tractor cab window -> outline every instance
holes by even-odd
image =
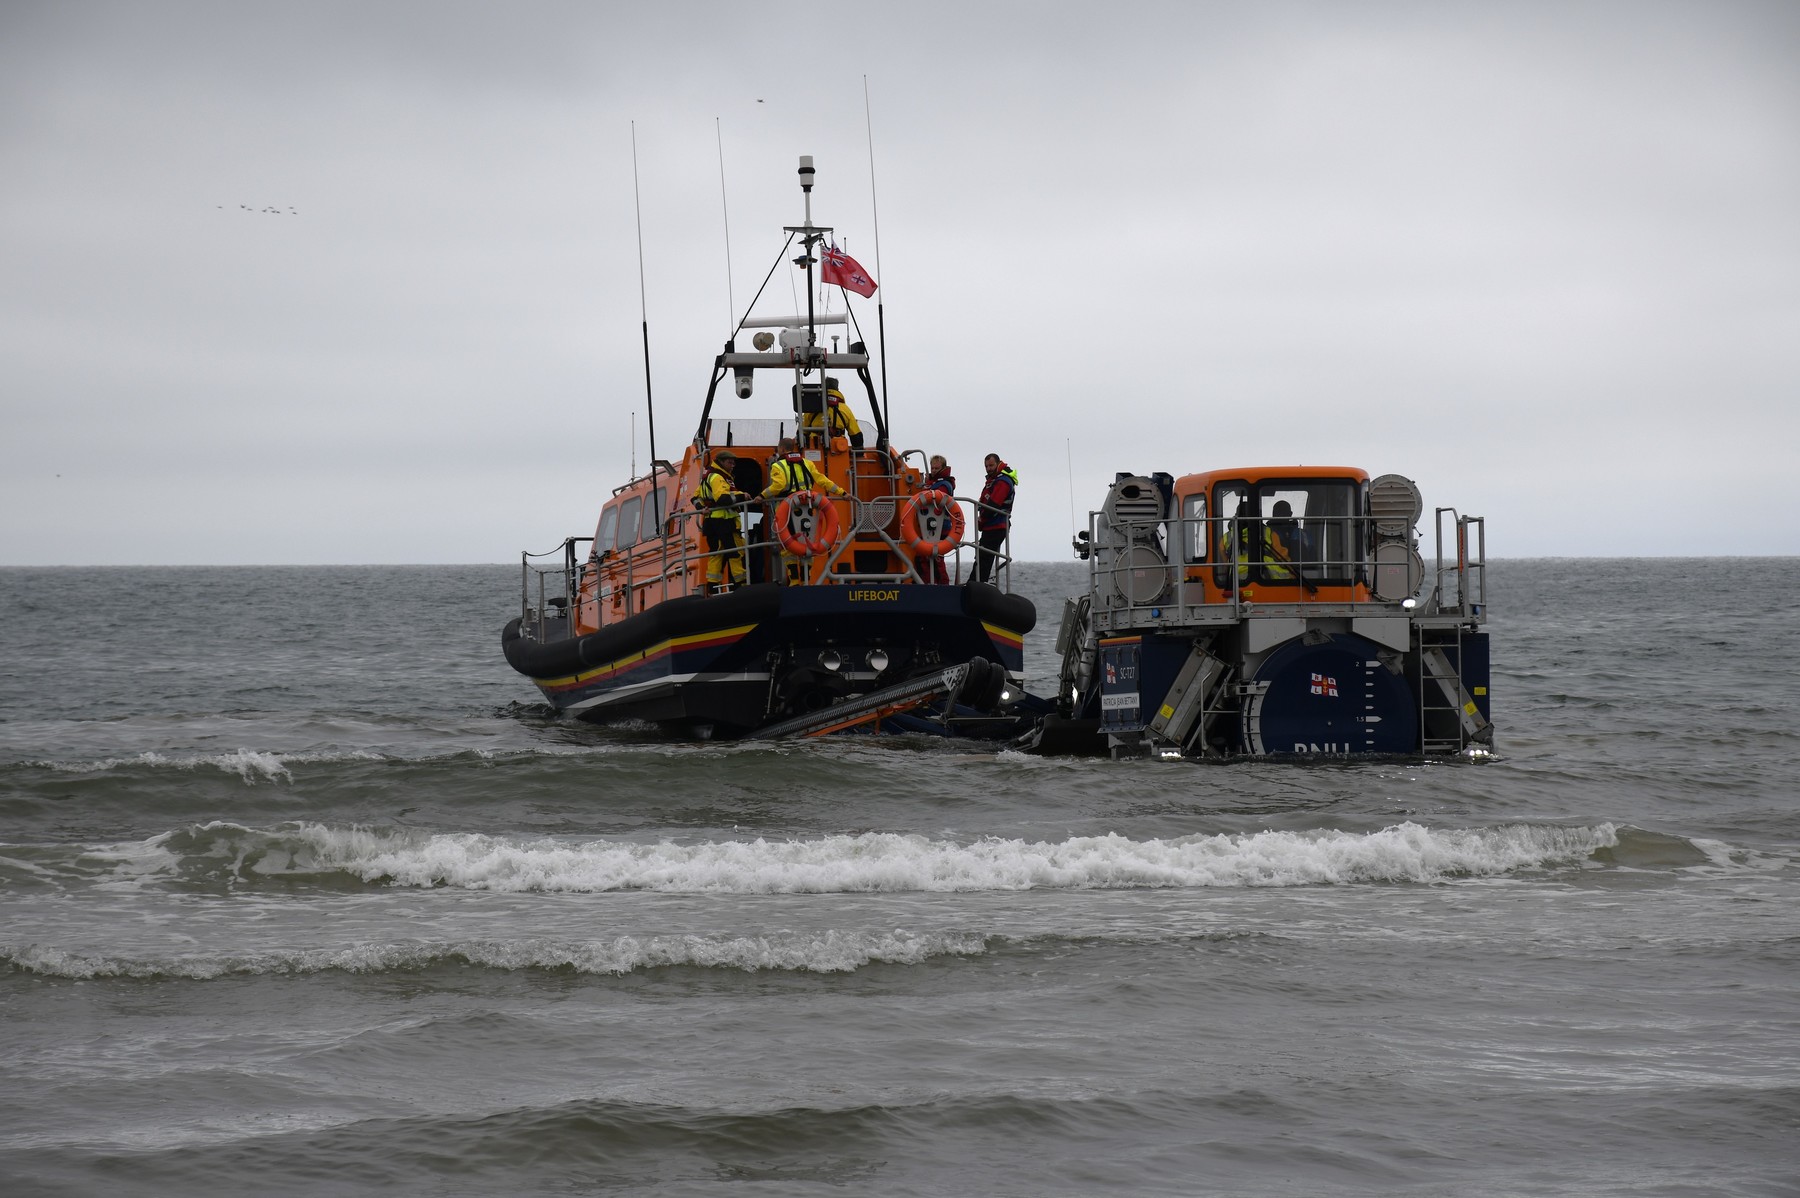
[[[1225,550],[1223,557],[1230,559],[1230,543],[1233,530],[1228,521],[1252,519],[1255,515],[1254,506],[1248,486],[1242,483],[1225,483],[1214,487],[1215,516],[1220,520],[1213,539]]]
[[[1223,519],[1238,517],[1248,517],[1254,514],[1250,508],[1248,487],[1241,483],[1226,483],[1215,487],[1215,503],[1217,516]]]
[[[1266,522],[1265,558],[1287,562],[1281,581],[1297,581],[1312,585],[1349,585],[1353,580],[1358,543],[1355,520],[1359,493],[1357,483],[1347,480],[1270,480],[1257,485],[1257,501]]]
[[[1303,487],[1287,483],[1263,484],[1258,489],[1259,506],[1265,518],[1261,547],[1264,559],[1288,568],[1276,571],[1270,581],[1287,582],[1301,581],[1301,567],[1313,558],[1308,529],[1304,520],[1309,494]]]
[[[1249,558],[1248,550],[1252,542],[1249,526],[1238,521],[1248,521],[1254,514],[1248,485],[1241,482],[1217,483],[1213,490],[1213,520],[1208,533],[1216,551],[1215,582],[1219,587],[1229,587],[1235,584],[1230,563],[1235,560],[1244,564]],[[1249,577],[1247,566],[1240,566],[1238,573],[1246,582]]]
[[[1185,560],[1189,562],[1202,562],[1208,559],[1207,499],[1204,493],[1186,496],[1182,502],[1181,514],[1183,518],[1182,541],[1185,547]]]

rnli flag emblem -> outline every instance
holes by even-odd
[[[1337,683],[1334,677],[1313,673],[1311,676],[1310,693],[1330,697],[1338,697],[1338,690]]]
[[[877,284],[857,262],[833,245],[828,245],[821,253],[821,283],[829,285],[835,284],[865,297],[871,297],[877,288]]]

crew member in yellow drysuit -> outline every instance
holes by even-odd
[[[841,392],[835,389],[827,391],[826,413],[802,412],[800,416],[800,426],[803,438],[810,433],[825,427],[827,437],[834,437],[841,433],[847,438],[852,448],[861,448],[863,444],[863,435],[856,417]]]
[[[740,524],[740,510],[749,497],[737,489],[733,475],[737,458],[730,450],[719,450],[703,479],[694,501],[705,513],[700,524],[709,552],[705,570],[708,593],[728,591],[743,582],[745,577],[744,544]]]
[[[770,461],[768,473],[769,483],[761,495],[762,500],[776,502],[807,490],[819,490],[835,496],[845,496],[845,491],[820,468],[809,462],[793,437],[783,437],[779,442],[777,456]],[[790,553],[784,546],[781,556],[786,582],[791,585],[806,578],[805,558]],[[773,529],[777,522],[771,521],[764,526]]]

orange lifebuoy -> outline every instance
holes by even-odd
[[[836,545],[840,525],[835,508],[821,491],[815,489],[797,492],[783,499],[777,509],[775,524],[776,535],[783,549],[794,557],[809,557],[827,553]],[[812,533],[810,537],[800,535],[793,529],[792,518],[796,515],[812,516]]]
[[[965,528],[964,516],[960,504],[940,490],[930,489],[914,495],[904,507],[901,519],[901,534],[916,554],[943,555],[954,551],[961,541]],[[930,539],[923,533],[922,520],[928,516],[948,519],[946,535],[938,539]]]

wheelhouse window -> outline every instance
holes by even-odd
[[[662,488],[654,488],[646,493],[642,522],[641,540],[648,541],[661,536],[661,523],[664,515],[669,509],[669,502]]]
[[[619,509],[615,506],[605,508],[602,512],[592,551],[597,555],[603,554],[615,548],[615,537],[618,521]]]
[[[649,540],[654,536],[662,536],[662,523],[675,508],[675,487],[680,485],[672,482],[666,486],[651,492],[650,499],[655,510],[644,514],[644,540]]]
[[[642,497],[636,496],[624,501],[619,508],[618,548],[622,550],[629,548],[637,543]]]

